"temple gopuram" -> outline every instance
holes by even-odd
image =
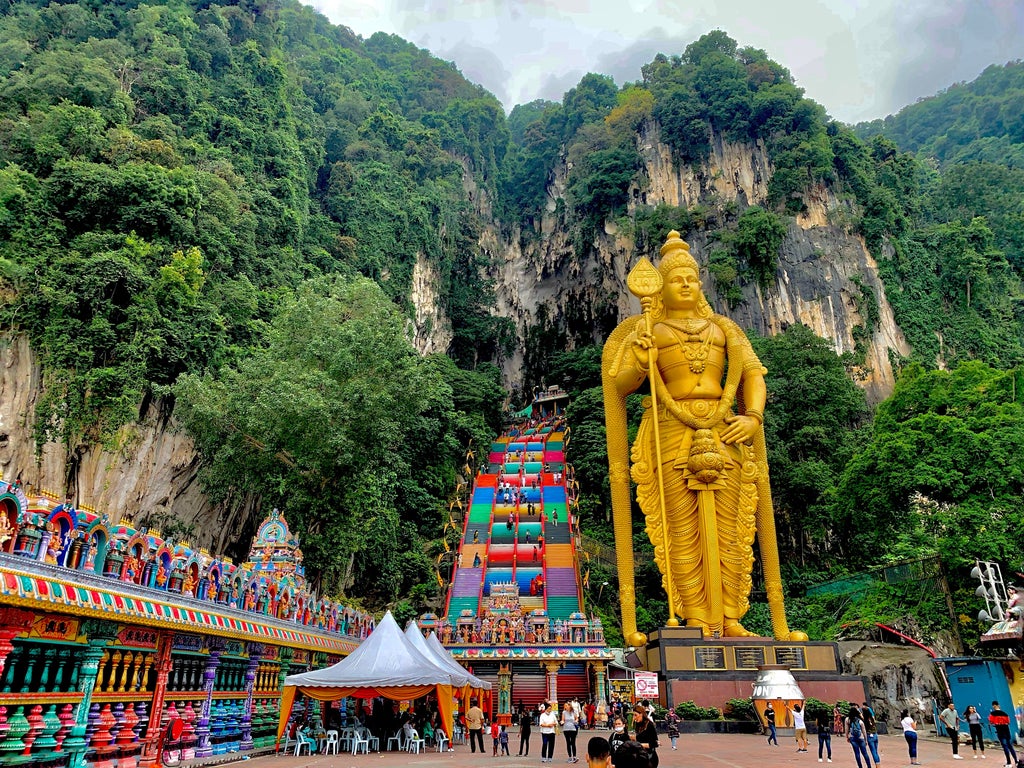
[[[160,531],[133,527],[127,519],[115,524],[104,516],[45,494],[31,496],[15,484],[0,480],[0,766],[91,766],[127,768],[160,764],[160,746],[182,759],[269,748],[275,741],[281,686],[286,675],[327,666],[349,653],[374,629],[373,617],[315,594],[306,582],[299,542],[276,509],[259,525],[246,562],[239,564],[161,537]],[[180,720],[178,739],[161,744],[171,720]]]
[[[534,710],[541,701],[579,700],[581,704],[593,703],[599,718],[606,712],[608,693],[607,666],[614,658],[606,644],[600,619],[585,613],[584,584],[579,561],[580,534],[575,513],[577,486],[563,456],[569,433],[562,416],[569,397],[558,386],[542,390],[529,408],[515,415],[519,419],[491,444],[486,464],[478,472],[465,511],[463,534],[455,560],[444,616],[424,615],[418,621],[424,632],[433,630],[448,650],[477,677],[492,683],[493,696],[483,702],[486,714],[507,725],[519,709]]]

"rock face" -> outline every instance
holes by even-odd
[[[872,703],[877,719],[886,721],[890,727],[890,733],[898,733],[899,714],[904,709],[909,710],[919,722],[930,723],[934,703],[938,700],[940,707],[944,705],[945,686],[938,668],[924,649],[911,646],[883,644],[860,641],[845,641],[838,644],[845,672],[868,677]]]
[[[891,392],[894,382],[890,354],[905,356],[911,350],[896,324],[874,260],[861,239],[830,223],[830,212],[842,207],[829,190],[822,188],[810,192],[808,212],[791,222],[781,250],[775,281],[765,292],[755,284],[745,285],[741,301],[732,309],[718,298],[713,279],[705,275],[705,292],[716,310],[763,334],[776,334],[797,321],[830,341],[838,353],[855,349],[855,328],[863,327],[865,363],[859,380],[870,400],[877,403]],[[634,238],[609,221],[595,240],[589,256],[581,258],[576,253],[562,215],[568,170],[563,164],[549,186],[546,212],[535,233],[503,241],[494,227],[483,236],[483,247],[495,258],[494,278],[498,295],[497,314],[513,318],[524,341],[531,327],[560,327],[570,344],[598,343],[621,318],[640,309],[626,289],[627,272],[643,254],[657,259],[657,253],[639,253]],[[698,169],[676,166],[655,125],[647,125],[637,140],[647,180],[633,189],[629,206],[666,204],[679,207],[765,204],[772,168],[764,146],[738,145],[713,137],[710,158]],[[509,384],[522,379],[523,347],[502,363]],[[690,235],[697,260],[706,265],[709,249],[705,234]]]
[[[33,420],[36,403],[42,392],[42,377],[39,363],[23,336],[0,341],[0,476],[60,498],[69,498],[76,506],[93,509],[115,521],[129,514],[138,525],[160,526],[166,534],[172,529],[190,537],[193,544],[218,552],[228,551],[240,534],[254,525],[256,511],[250,502],[233,515],[214,507],[203,493],[198,481],[199,458],[189,437],[160,415],[158,406],[149,407],[137,422],[122,429],[114,446],[90,445],[69,450],[57,443],[45,443],[38,460],[34,453]]]
[[[31,419],[42,387],[40,368],[24,338],[15,338],[0,350],[0,470],[5,478],[16,478],[116,517],[129,513],[138,524],[174,525],[191,536],[193,544],[221,551],[255,524],[252,499],[236,512],[214,507],[202,494],[198,481],[199,460],[190,440],[155,406],[147,407],[137,422],[123,430],[115,447],[46,445],[36,461]],[[513,319],[520,335],[520,347],[501,362],[508,385],[519,385],[531,352],[526,339],[539,329],[566,346],[600,342],[620,319],[640,309],[625,287],[627,273],[641,255],[632,233],[609,221],[582,257],[575,247],[564,215],[568,168],[564,162],[550,181],[545,212],[534,230],[509,236],[492,214],[491,200],[473,181],[466,164],[466,191],[481,218],[492,223],[483,228],[480,245],[491,258],[496,294],[495,313]],[[781,250],[775,281],[766,291],[753,284],[745,285],[740,303],[730,309],[716,294],[713,278],[705,277],[705,290],[712,305],[744,327],[772,335],[799,321],[831,341],[837,352],[853,350],[858,326],[866,357],[861,383],[872,402],[884,398],[894,386],[890,354],[908,355],[908,346],[895,322],[873,259],[861,240],[829,222],[831,213],[842,207],[827,188],[810,191],[808,212],[791,222]],[[713,136],[709,159],[699,168],[677,167],[655,124],[649,124],[637,136],[645,179],[631,190],[629,206],[667,204],[689,208],[700,205],[708,210],[764,203],[773,170],[764,146],[735,144]],[[452,339],[451,323],[439,301],[437,270],[421,255],[414,266],[411,299],[410,337],[420,354],[446,350]],[[699,261],[706,263],[709,250],[706,234],[697,232],[690,242]]]

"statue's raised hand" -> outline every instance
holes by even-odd
[[[653,335],[645,332],[637,332],[636,336],[632,342],[632,350],[639,369],[645,371],[649,370],[651,365],[656,363],[658,351]]]

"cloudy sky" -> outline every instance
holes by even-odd
[[[640,78],[640,67],[658,53],[677,54],[701,34],[719,27],[743,45],[761,48],[792,72],[798,84],[836,118],[849,122],[881,117],[953,83],[974,78],[989,64],[1024,58],[1024,0],[306,0],[332,20],[367,38],[376,31],[395,33],[445,59],[453,61],[466,76],[494,93],[507,108],[539,98],[557,100],[588,71],[611,75],[620,84]]]

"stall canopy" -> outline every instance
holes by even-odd
[[[431,653],[446,668],[460,671],[464,669],[439,640],[435,633],[431,632],[424,642]],[[471,675],[472,680],[471,684],[462,690],[462,699],[465,707],[468,707],[470,688],[488,690],[492,687],[490,683]],[[489,695],[481,693],[481,705],[485,711],[490,711]]]
[[[447,734],[452,734],[453,720],[452,702],[454,688],[463,688],[468,682],[468,674],[463,668],[459,674],[442,664],[436,657],[415,647],[402,632],[389,611],[356,650],[340,662],[330,667],[286,677],[282,694],[278,740],[283,736],[297,691],[320,701],[331,701],[347,697],[364,698],[384,697],[390,700],[409,700],[436,693],[440,714]],[[480,687],[489,686],[481,681],[476,681]]]

